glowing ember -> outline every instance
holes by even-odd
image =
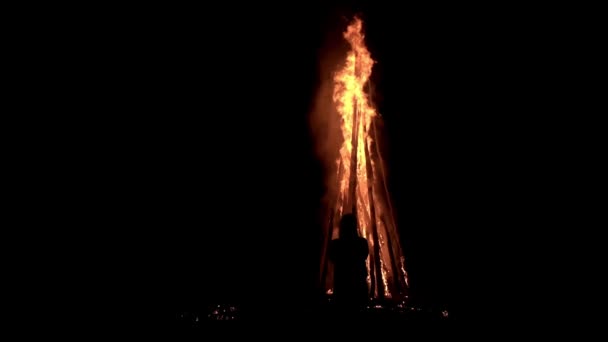
[[[405,298],[408,281],[385,178],[384,168],[378,144],[378,129],[375,124],[380,118],[373,106],[365,90],[375,62],[366,48],[362,31],[362,21],[356,17],[344,33],[344,37],[349,43],[351,48],[346,57],[344,65],[334,76],[333,101],[340,119],[341,141],[337,163],[337,180],[330,191],[335,197],[328,205],[328,226],[325,250],[330,239],[338,237],[338,218],[347,213],[356,213],[359,226],[359,234],[367,239],[370,245],[370,256],[367,261],[369,291],[372,298]],[[323,256],[322,276],[328,294],[333,287],[332,264]]]

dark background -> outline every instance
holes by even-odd
[[[117,10],[100,20],[94,32],[79,38],[90,43],[71,58],[93,57],[83,66],[101,80],[95,88],[81,90],[97,114],[83,135],[94,131],[98,136],[91,168],[103,199],[95,209],[104,225],[99,235],[108,234],[126,258],[117,260],[124,278],[111,285],[130,287],[136,293],[146,293],[145,301],[174,310],[191,310],[209,303],[232,302],[251,308],[267,303],[304,308],[316,297],[320,239],[318,212],[323,191],[323,168],[316,157],[308,119],[320,80],[319,56],[340,34],[355,13],[361,14],[371,55],[378,62],[373,71],[374,97],[387,128],[389,180],[412,288],[412,300],[419,305],[454,308],[458,298],[480,285],[463,270],[488,256],[478,251],[463,261],[471,246],[494,250],[517,229],[521,231],[538,222],[522,219],[528,212],[539,210],[538,195],[548,189],[546,173],[535,168],[552,154],[545,132],[550,130],[542,104],[553,100],[553,107],[567,106],[567,99],[557,99],[547,86],[555,80],[555,63],[547,50],[561,34],[549,23],[538,24],[519,9],[358,2],[327,5],[320,1],[286,5],[226,4],[192,7],[150,5]],[[146,281],[127,282],[140,274]],[[510,274],[506,268],[492,273]],[[80,78],[91,78],[84,70]]]
[[[494,151],[482,146],[485,134],[493,134],[491,125],[478,131],[476,124],[488,120],[500,126],[487,106],[496,94],[491,88],[506,71],[498,44],[493,41],[501,38],[467,22],[470,18],[461,10],[414,7],[357,5],[331,6],[317,4],[256,6],[158,10],[147,21],[133,21],[132,39],[126,48],[135,50],[133,91],[142,103],[133,109],[136,149],[132,154],[136,161],[137,206],[142,210],[143,230],[159,234],[151,251],[158,257],[163,292],[178,309],[188,309],[201,303],[230,302],[255,305],[266,302],[306,306],[316,294],[320,236],[317,213],[323,190],[322,168],[315,156],[307,122],[319,81],[318,60],[331,35],[339,36],[354,13],[362,13],[372,56],[378,61],[373,77],[380,111],[384,116],[388,133],[390,181],[411,278],[413,299],[424,305],[449,306],[453,287],[461,280],[452,253],[457,249],[452,238],[471,225],[469,215],[480,215],[480,185],[468,186],[487,179],[485,161]]]

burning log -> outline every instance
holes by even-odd
[[[342,69],[335,74],[333,99],[341,121],[342,140],[339,150],[337,177],[332,193],[336,196],[328,205],[327,216],[327,226],[321,268],[321,279],[328,294],[332,292],[333,280],[327,249],[332,238],[337,237],[338,222],[344,213],[356,214],[360,236],[368,239],[371,252],[367,263],[370,297],[380,299],[388,298],[399,299],[404,296],[407,289],[407,277],[403,264],[403,257],[386,180],[381,152],[378,143],[379,132],[375,122],[380,119],[364,89],[368,82],[374,62],[364,43],[361,20],[356,18],[343,34],[351,46]]]

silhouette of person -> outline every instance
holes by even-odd
[[[352,214],[345,214],[340,221],[339,238],[331,241],[330,248],[330,257],[334,265],[334,296],[336,304],[343,309],[356,309],[365,304],[368,294],[367,279],[367,270],[365,261],[369,254],[368,243],[366,239],[359,236],[357,232],[357,218]]]

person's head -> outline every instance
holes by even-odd
[[[357,228],[357,220],[355,214],[347,214],[342,216],[340,223],[340,227],[339,238],[351,238],[358,237]]]

